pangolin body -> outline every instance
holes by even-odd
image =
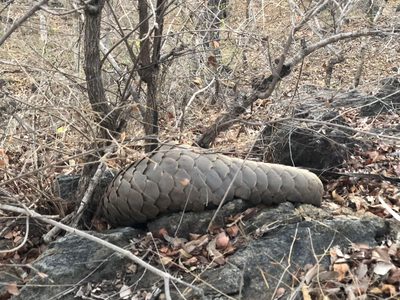
[[[185,146],[169,145],[163,145],[148,156],[132,164],[117,175],[109,186],[101,204],[102,215],[114,226],[129,226],[149,221],[169,212],[186,211],[200,211],[218,206],[226,194],[224,204],[236,198],[240,198],[253,204],[263,203],[268,204],[280,203],[285,201],[307,203],[320,206],[324,186],[316,175],[306,170],[288,166],[244,160]]]

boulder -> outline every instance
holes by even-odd
[[[360,219],[353,219],[332,216],[324,210],[310,205],[301,205],[296,208],[290,203],[284,203],[276,207],[260,208],[258,214],[243,223],[247,238],[246,243],[239,246],[236,252],[226,258],[227,263],[217,268],[198,268],[197,275],[201,280],[195,278],[194,274],[170,270],[175,276],[179,276],[187,282],[193,282],[204,290],[204,299],[243,299],[271,299],[278,289],[285,292],[283,299],[288,299],[300,291],[297,289],[302,279],[296,275],[303,273],[307,266],[319,264],[321,272],[330,268],[329,249],[334,246],[349,247],[354,243],[360,243],[375,247],[388,237],[398,240],[399,225],[380,218],[367,216]],[[132,263],[102,246],[74,235],[68,235],[55,242],[31,265],[41,273],[31,272],[31,278],[21,290],[21,295],[11,298],[15,300],[46,300],[57,295],[58,299],[75,299],[83,289],[98,296],[106,297],[119,292],[122,284],[130,287],[133,292],[163,290],[163,280],[150,272],[138,267],[132,272]],[[127,246],[131,240],[144,233],[131,228],[121,228],[107,233],[96,235],[121,246]],[[209,218],[208,212],[199,212],[197,219]],[[172,286],[172,299],[182,299]],[[174,222],[179,222],[181,214],[173,214]],[[185,299],[199,299],[188,293]],[[102,287],[90,291],[89,287],[98,286]],[[181,292],[185,289],[178,285]],[[163,268],[156,263],[157,268]],[[48,278],[42,278],[45,273]]]
[[[253,157],[264,161],[300,167],[323,170],[339,167],[358,148],[370,148],[369,142],[356,135],[354,131],[344,127],[354,127],[340,115],[344,107],[360,113],[361,116],[376,116],[380,114],[399,111],[400,105],[400,80],[394,76],[381,81],[377,92],[373,95],[366,95],[357,90],[341,91],[325,88],[321,88],[309,85],[303,86],[299,92],[299,101],[294,102],[292,98],[282,101],[282,107],[292,107],[292,114],[294,118],[267,125],[261,137],[253,149]],[[373,128],[371,132],[390,135],[399,130],[398,126],[389,124],[389,128]]]
[[[387,113],[399,111],[400,107],[400,80],[395,77],[391,77],[380,80],[378,92],[372,98],[369,104],[362,107],[361,112],[361,116],[374,116],[383,113]]]
[[[100,282],[103,280],[112,280],[124,269],[128,262],[128,260],[117,255],[111,250],[99,244],[80,237],[75,235],[69,234],[52,243],[48,248],[32,265],[35,271],[32,271],[27,283],[21,290],[20,294],[11,299],[30,300],[46,300],[55,297],[58,299],[75,299],[76,288],[89,282]],[[115,231],[111,231],[106,234],[94,233],[93,234],[107,241],[122,247],[129,245],[130,240],[138,237],[142,232],[132,228],[122,228]]]

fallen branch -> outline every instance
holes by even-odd
[[[367,36],[379,36],[398,35],[399,31],[397,30],[367,30],[342,33],[336,34],[313,44],[305,47],[300,50],[289,60],[283,64],[285,56],[285,50],[281,56],[276,70],[272,70],[272,75],[262,79],[258,84],[253,86],[253,90],[249,93],[245,95],[239,95],[233,103],[238,103],[230,108],[228,112],[222,115],[210,126],[209,126],[196,142],[201,147],[208,149],[218,135],[220,133],[229,129],[233,123],[229,121],[238,117],[245,112],[248,107],[253,104],[256,100],[268,98],[272,93],[277,83],[290,74],[295,66],[304,60],[307,56],[324,47],[343,40],[357,38]],[[291,38],[289,37],[284,49],[287,49],[291,46]]]
[[[213,79],[204,87],[198,90],[194,93],[193,94],[189,100],[186,105],[183,106],[182,111],[176,122],[175,126],[176,128],[180,127],[182,130],[185,114],[186,110],[192,103],[197,96],[198,95],[203,92],[207,90],[214,82],[215,81],[215,77],[213,77]]]
[[[313,172],[318,174],[331,176],[335,178],[338,178],[343,176],[359,178],[360,179],[365,178],[374,180],[387,181],[393,184],[400,183],[400,178],[386,176],[379,174],[374,174],[354,173],[349,173],[337,172],[318,169],[308,168],[307,169]]]
[[[13,32],[20,26],[30,17],[37,11],[41,9],[41,6],[46,4],[49,1],[47,0],[43,0],[33,6],[29,11],[15,22],[10,28],[0,39],[0,46],[4,43]]]
[[[21,248],[25,245],[28,239],[29,233],[29,220],[30,220],[29,216],[27,217],[26,218],[26,222],[25,235],[21,243],[17,246],[11,249],[1,250],[0,249],[0,254],[10,253],[16,251]]]
[[[90,202],[93,200],[92,197],[96,187],[98,186],[99,182],[107,167],[104,162],[111,153],[114,147],[113,145],[107,147],[104,151],[105,153],[100,160],[95,173],[91,179],[87,188],[80,202],[79,208],[77,210],[63,218],[63,222],[68,224],[72,227],[76,227],[81,219],[86,208],[90,206]],[[59,227],[53,227],[50,231],[46,233],[43,237],[44,242],[47,243],[51,242],[54,238],[61,230]],[[118,145],[114,139],[116,145]]]
[[[203,290],[171,275],[156,268],[133,254],[129,251],[115,245],[107,241],[105,241],[88,233],[71,227],[56,221],[46,218],[40,214],[26,207],[22,208],[10,205],[4,204],[0,204],[0,209],[16,213],[24,214],[30,217],[34,218],[39,219],[46,223],[57,227],[70,233],[75,234],[79,236],[97,243],[110,249],[123,256],[128,258],[139,265],[151,272],[163,278],[164,280],[166,298],[170,300],[171,298],[167,296],[170,295],[169,286],[169,281],[171,280],[190,288],[194,291],[200,296],[203,297]]]
[[[381,196],[379,196],[377,197],[382,206],[393,216],[393,218],[400,222],[400,215],[396,212],[385,202]]]

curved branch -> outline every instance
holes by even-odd
[[[228,112],[222,115],[210,126],[206,130],[198,139],[197,143],[200,147],[209,148],[214,141],[218,134],[229,129],[234,123],[229,121],[237,118],[248,109],[247,108],[258,99],[264,99],[269,97],[275,88],[276,84],[291,73],[294,67],[309,55],[326,46],[343,40],[368,36],[377,36],[381,37],[391,35],[398,34],[400,30],[360,30],[362,31],[349,32],[336,34],[311,45],[303,48],[299,51],[285,64],[283,60],[285,57],[285,51],[290,45],[287,43],[292,41],[289,37],[282,54],[277,67],[270,76],[263,78],[259,84],[253,86],[253,90],[249,93],[244,95],[239,95],[235,101],[238,105],[233,106]]]
[[[0,39],[0,46],[4,43],[13,32],[20,26],[30,17],[37,11],[41,9],[41,6],[46,4],[49,1],[47,0],[43,0],[33,6],[29,11],[15,22],[10,28]]]
[[[103,240],[88,233],[74,228],[53,220],[47,218],[39,214],[34,211],[27,208],[24,209],[10,205],[4,204],[0,204],[0,209],[13,212],[25,214],[29,217],[39,219],[48,224],[55,226],[68,232],[79,236],[97,243],[114,251],[129,259],[153,273],[161,277],[166,281],[172,280],[183,285],[192,289],[201,295],[204,292],[199,288],[194,286],[184,281],[158,269],[136,256],[128,250],[126,250],[107,241]]]

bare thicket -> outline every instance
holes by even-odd
[[[252,139],[265,122],[290,117],[291,108],[282,106],[279,100],[289,94],[294,100],[299,86],[311,84],[339,89],[358,87],[370,92],[378,81],[399,67],[399,17],[394,15],[395,4],[390,1],[340,0],[290,0],[286,1],[222,0],[195,1],[151,0],[126,1],[122,0],[72,1],[63,0],[41,1],[7,0],[0,3],[0,177],[0,198],[15,205],[24,206],[24,211],[12,207],[13,212],[23,212],[34,217],[33,209],[76,226],[88,206],[87,221],[94,211],[90,199],[101,174],[107,167],[118,168],[144,154],[139,150],[152,151],[160,141],[172,140],[206,147],[235,142],[238,147],[246,148],[253,144]],[[58,175],[82,173],[78,192],[73,203],[62,201],[53,194],[52,185]],[[235,127],[243,118],[250,119],[248,128]],[[44,238],[50,241],[58,230],[54,230]],[[243,129],[249,134],[239,137]]]
[[[117,168],[143,155],[140,149],[150,151],[161,141],[174,140],[207,148],[218,143],[237,141],[249,147],[261,126],[249,126],[245,140],[240,140],[236,125],[243,118],[263,122],[290,116],[290,107],[281,107],[279,100],[287,94],[296,95],[298,86],[309,84],[345,89],[355,86],[368,91],[382,78],[389,75],[399,58],[399,22],[393,14],[395,7],[390,1],[336,0],[241,1],[237,0],[178,1],[170,0],[155,0],[39,1],[10,0],[0,3],[0,62],[1,66],[0,89],[0,162],[0,195],[7,195],[8,202],[21,203],[44,214],[56,214],[62,219],[76,225],[84,207],[90,206],[88,190],[93,190],[99,173],[107,166]],[[83,172],[78,193],[73,204],[62,202],[53,194],[51,186],[57,175]],[[72,212],[79,209],[78,219]]]

